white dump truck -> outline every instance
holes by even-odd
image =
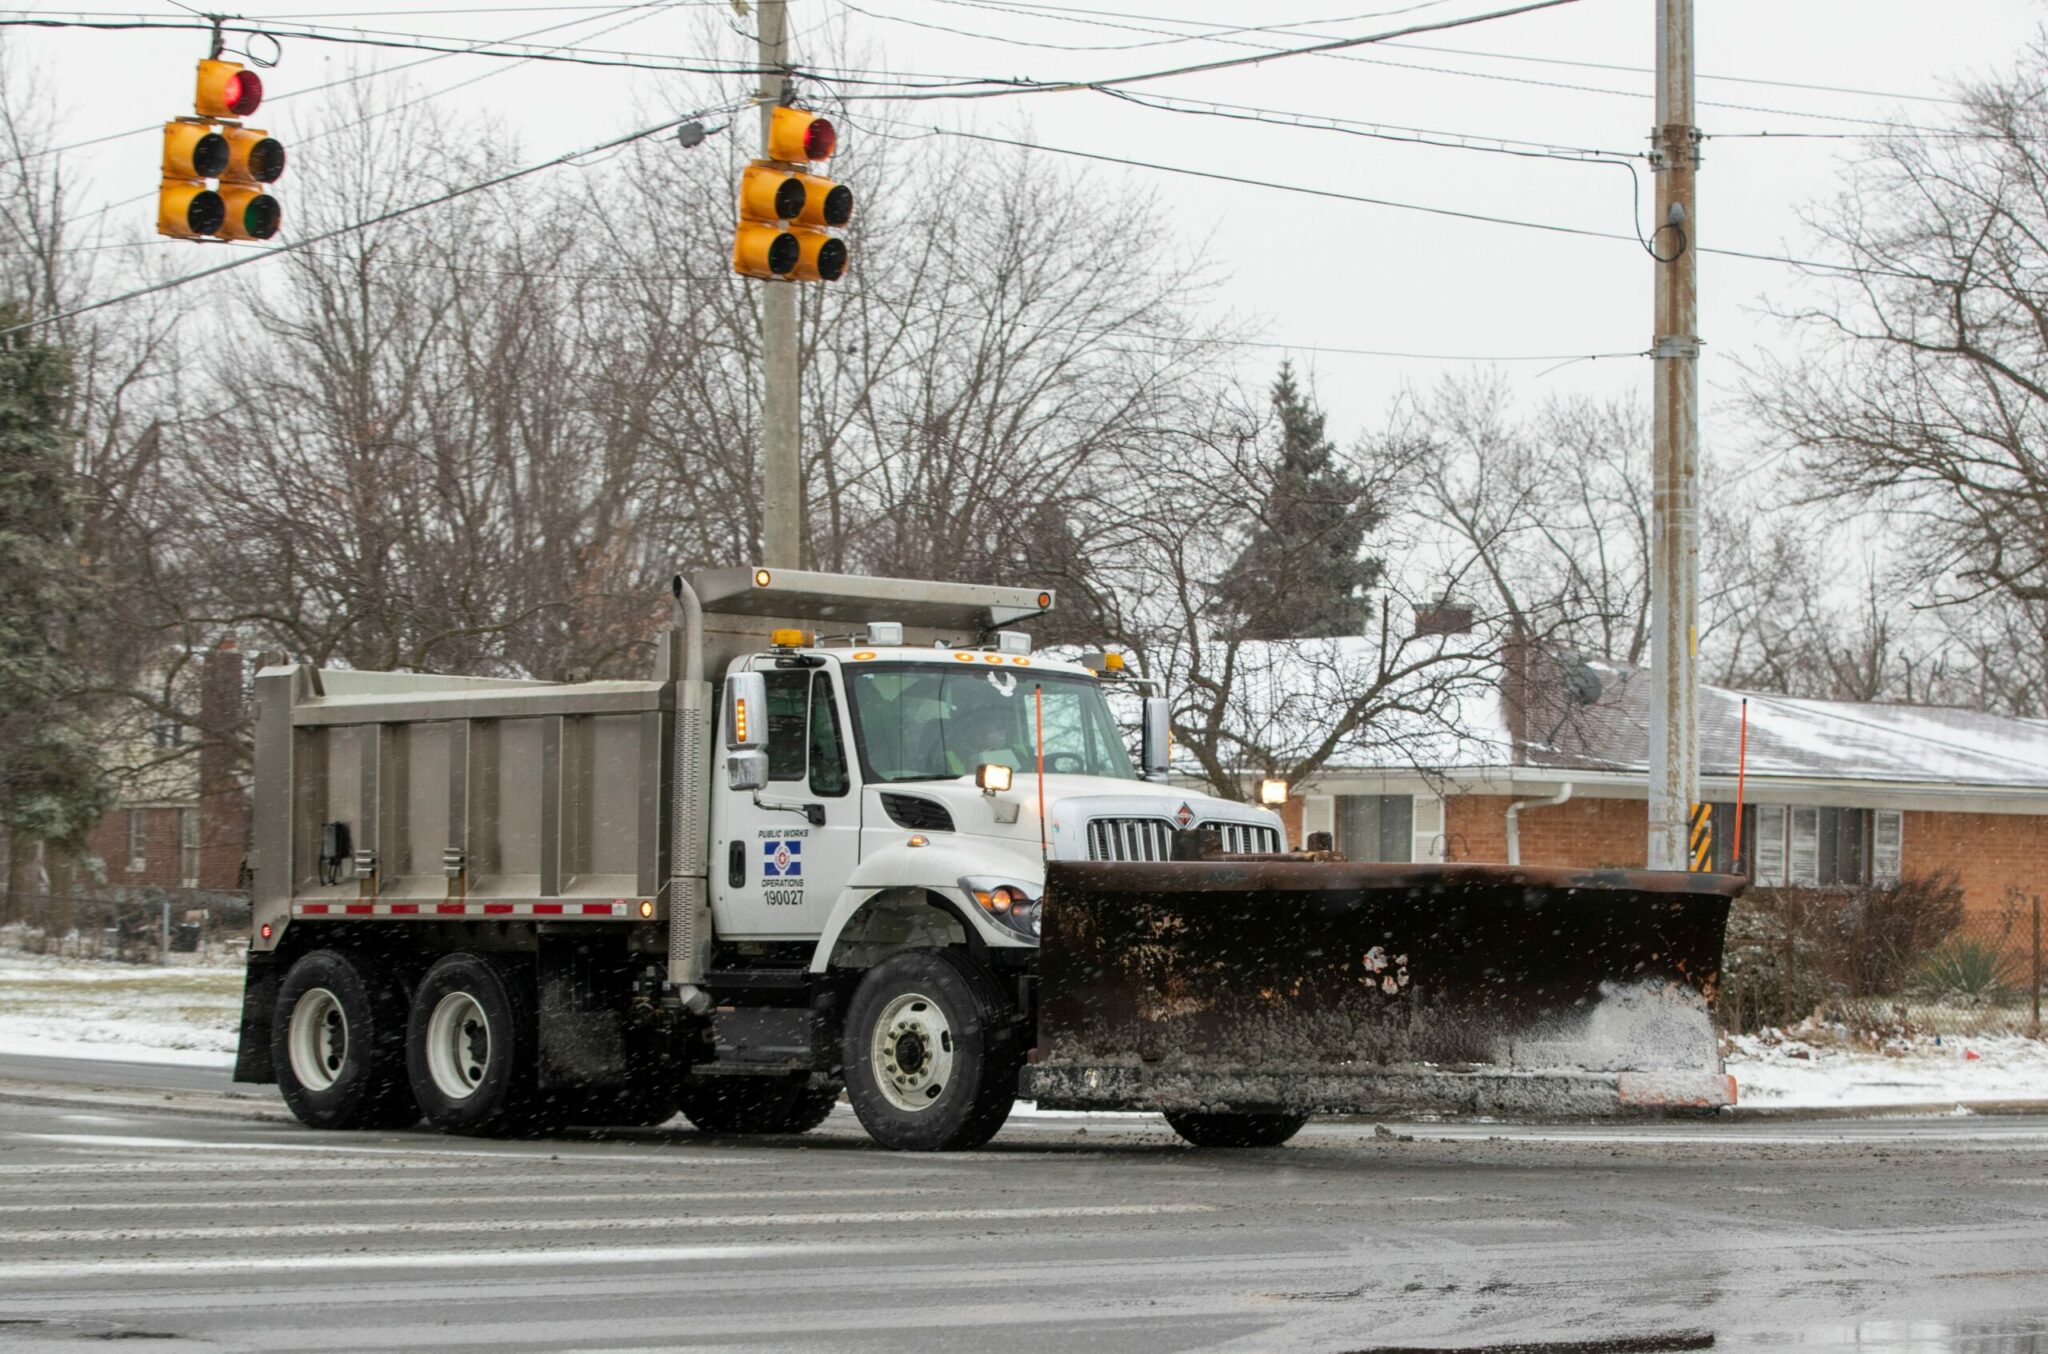
[[[1057,1106],[1158,1109],[1190,1141],[1219,1147],[1279,1144],[1314,1111],[1403,1107],[1585,1111],[1728,1103],[1709,1007],[1734,880],[1695,875],[1578,875],[1497,867],[1347,865],[1326,852],[1290,852],[1275,811],[1168,784],[1166,705],[1109,653],[1074,662],[1035,652],[1023,626],[1053,606],[1052,592],[738,567],[674,579],[674,614],[653,680],[556,683],[322,669],[270,657],[256,673],[254,922],[236,1076],[277,1082],[298,1118],[327,1129],[426,1123],[457,1133],[532,1132],[563,1124],[654,1124],[680,1113],[710,1132],[797,1133],[820,1124],[843,1093],[875,1140],[904,1150],[974,1147],[998,1131],[1020,1091]],[[1111,705],[1120,689],[1142,713],[1135,759]]]

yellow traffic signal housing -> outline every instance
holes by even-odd
[[[817,115],[791,107],[778,106],[772,109],[769,135],[768,158],[791,164],[799,164],[829,159],[836,150],[836,130],[831,122]]]
[[[851,220],[855,198],[850,188],[819,176],[803,173],[792,176],[802,187],[803,198],[801,207],[793,216],[784,217],[801,225],[816,227],[843,227]]]
[[[836,281],[844,274],[848,261],[848,250],[844,240],[820,230],[798,227],[790,232],[798,245],[798,259],[790,275],[800,281]]]
[[[203,182],[195,180],[165,179],[160,186],[157,230],[161,234],[178,238],[197,239],[212,235],[223,227],[226,209],[222,197]]]
[[[258,109],[263,96],[261,77],[237,63],[214,59],[199,61],[194,110],[202,117],[215,119],[248,117]]]
[[[778,278],[790,275],[799,266],[801,250],[797,237],[776,225],[755,221],[741,221],[736,230],[733,252],[733,267],[736,272],[759,278]]]
[[[264,131],[242,127],[229,127],[222,133],[228,152],[227,163],[218,176],[225,181],[244,184],[270,184],[282,176],[286,162],[285,150],[281,143]]]
[[[758,222],[776,222],[796,219],[803,210],[806,202],[805,176],[793,173],[785,168],[756,160],[742,172],[738,209],[743,220]]]
[[[164,124],[161,174],[165,179],[192,180],[217,178],[228,168],[231,154],[229,142],[218,129],[203,122],[178,120]]]

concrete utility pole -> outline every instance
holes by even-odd
[[[762,427],[763,457],[763,564],[780,568],[800,568],[804,499],[800,448],[797,283],[772,279],[761,282],[761,334],[764,368]],[[786,97],[788,57],[785,0],[758,0],[758,62],[765,72],[761,88],[761,155],[768,156],[772,111]]]
[[[1656,257],[1653,344],[1653,528],[1651,592],[1652,662],[1656,687],[1651,702],[1649,738],[1648,866],[1659,869],[1686,869],[1689,808],[1698,798],[1696,715],[1697,565],[1696,505],[1698,442],[1696,243],[1698,238],[1695,192],[1699,139],[1694,125],[1693,0],[1651,0],[1656,6],[1656,126],[1652,134],[1656,197],[1651,246]]]

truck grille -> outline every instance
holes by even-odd
[[[1088,859],[1100,861],[1165,861],[1171,858],[1172,823],[1164,819],[1138,818],[1098,818],[1088,821],[1086,831]]]
[[[1148,818],[1096,818],[1086,824],[1087,859],[1099,861],[1169,861],[1174,827],[1170,820]],[[1218,832],[1223,850],[1229,853],[1277,852],[1281,849],[1279,832],[1268,825],[1209,821],[1196,824],[1198,828],[1213,828]]]

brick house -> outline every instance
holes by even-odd
[[[225,890],[237,889],[249,838],[250,806],[232,751],[222,736],[208,737],[168,719],[156,719],[126,735],[117,759],[135,769],[122,779],[115,806],[103,817],[91,837],[90,853],[98,858],[105,883],[117,887]],[[233,637],[225,637],[197,665],[200,730],[232,730],[242,721],[244,661]],[[178,748],[197,743],[196,751],[179,757]]]
[[[1702,686],[1699,695],[1702,794],[1714,804],[1714,864],[1764,883],[1825,886],[1917,877],[1948,869],[1960,878],[1970,914],[1989,914],[2004,904],[2010,890],[2048,893],[2048,722],[1949,708],[1810,700]],[[1491,701],[1470,703],[1472,728],[1461,731],[1459,764],[1425,767],[1349,764],[1328,765],[1288,806],[1290,838],[1329,831],[1344,854],[1358,860],[1477,861],[1588,866],[1642,866],[1646,856],[1649,673],[1608,664],[1545,660],[1515,667]],[[1737,777],[1744,699],[1748,710],[1748,747],[1737,859]]]

